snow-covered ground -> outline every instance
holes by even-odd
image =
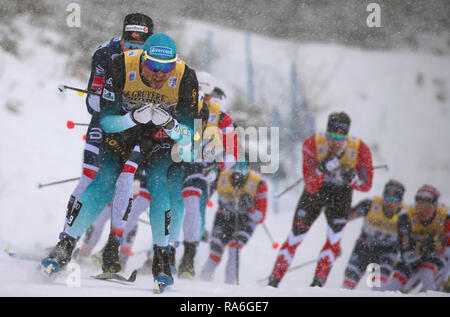
[[[375,164],[389,163],[391,171],[376,171],[372,190],[368,193],[354,193],[354,201],[380,193],[385,182],[390,178],[397,178],[407,186],[405,199],[409,204],[420,185],[430,182],[440,189],[442,202],[450,204],[450,137],[450,57],[422,53],[367,51],[334,45],[301,44],[253,36],[252,45],[257,103],[278,104],[283,120],[289,117],[290,101],[289,67],[294,60],[297,64],[303,89],[316,117],[318,130],[324,128],[329,112],[345,110],[352,118],[351,134],[361,137],[372,150]],[[66,74],[66,63],[70,56],[58,53],[47,43],[58,39],[58,33],[49,32],[41,33],[23,18],[16,22],[16,27],[27,32],[27,40],[20,43],[18,54],[12,55],[0,49],[0,133],[0,247],[4,248],[10,242],[16,250],[34,252],[54,245],[62,229],[67,201],[75,185],[71,183],[39,189],[37,184],[75,177],[80,175],[84,128],[66,129],[66,121],[89,122],[83,98],[73,92],[59,93],[56,86],[63,84],[84,88],[87,80],[74,79]],[[346,264],[363,220],[355,220],[346,227],[342,242],[342,256],[338,258],[323,289],[309,288],[314,269],[314,264],[288,274],[277,289],[269,288],[257,281],[270,273],[277,255],[262,227],[258,227],[242,254],[240,286],[224,285],[224,263],[220,264],[213,283],[179,280],[162,296],[221,297],[247,296],[268,297],[336,296],[446,296],[437,292],[422,294],[379,293],[370,290],[363,279],[355,292],[340,289]],[[68,287],[66,277],[62,276],[52,283],[45,283],[35,275],[37,263],[13,259],[3,252],[0,256],[0,296],[152,296],[152,277],[139,275],[132,287],[88,278],[98,271],[88,267],[81,267],[81,287]],[[179,40],[180,55],[190,50],[196,42],[204,40],[208,31],[212,31],[215,50],[219,52],[213,61],[213,74],[218,76],[232,99],[235,88],[246,86],[244,33],[189,20],[174,36]],[[282,197],[279,210],[268,209],[266,223],[275,240],[281,244],[289,231],[296,202],[301,190],[300,186]],[[325,241],[325,219],[321,215],[297,251],[293,266],[316,257]],[[145,254],[138,252],[150,247],[151,235],[149,226],[140,225],[134,249],[138,254],[129,261],[126,274],[143,263]],[[196,261],[198,272],[208,256],[208,245],[202,242]],[[301,177],[300,158],[292,167],[292,179]],[[207,229],[211,229],[214,212],[210,207],[207,213]],[[107,233],[105,229],[102,241],[97,249],[101,248]],[[178,256],[183,253],[180,246]]]

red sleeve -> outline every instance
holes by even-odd
[[[314,194],[316,192],[321,188],[325,175],[317,171],[317,158],[316,151],[315,136],[312,136],[304,141],[302,150],[303,156],[303,163],[302,167],[305,186],[306,191],[310,194]]]
[[[249,211],[249,214],[253,214],[258,217],[257,218],[257,224],[261,223],[265,220],[267,208],[267,193],[268,189],[267,182],[265,181],[261,181],[258,186],[256,195],[253,209]]]
[[[233,160],[232,164],[224,164],[227,162],[220,162],[220,166],[222,171],[226,170],[232,166],[239,158],[238,148],[237,135],[235,132],[232,119],[227,113],[221,113],[223,114],[218,126],[218,127],[222,134],[222,142],[224,150],[224,159],[227,161],[231,161]]]
[[[446,221],[444,229],[444,234],[447,248],[450,247],[450,209],[449,212],[447,214]]]
[[[371,152],[367,145],[361,141],[358,152],[357,165],[356,167],[357,171],[357,180],[351,183],[351,187],[355,190],[361,191],[363,192],[367,192],[371,189],[372,185],[373,175],[373,169]]]

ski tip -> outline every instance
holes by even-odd
[[[59,85],[58,88],[59,93],[60,92],[64,92],[65,90],[65,85]]]
[[[166,285],[163,283],[156,280],[154,280],[153,293],[156,294],[162,294],[164,292]]]
[[[40,183],[38,183],[37,186],[39,189],[43,187],[44,186]]]
[[[60,267],[59,263],[56,262],[56,261],[49,259],[45,259],[41,261],[41,272],[45,277],[50,278],[54,275],[53,274],[59,271]]]
[[[138,271],[136,268],[131,274],[129,278],[128,277],[128,281],[133,282],[135,281],[137,276]]]

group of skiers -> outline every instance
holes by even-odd
[[[130,255],[139,217],[144,212],[149,212],[152,239],[149,260],[143,267],[152,271],[156,291],[174,283],[174,275],[191,279],[195,277],[195,257],[201,238],[205,231],[205,210],[208,199],[217,190],[219,203],[210,237],[210,254],[200,273],[200,279],[211,280],[227,245],[229,250],[225,281],[234,284],[237,278],[239,253],[250,238],[257,224],[264,222],[267,206],[268,183],[242,159],[238,149],[239,142],[231,116],[225,109],[226,97],[209,73],[196,71],[178,57],[176,43],[165,33],[153,33],[153,20],[140,12],[125,16],[122,35],[99,46],[93,55],[86,104],[91,117],[84,149],[82,176],[68,202],[64,228],[55,247],[41,262],[41,271],[50,276],[62,269],[73,257],[80,262],[89,257],[100,237],[106,220],[112,220],[108,240],[101,252],[101,265],[103,273],[117,273],[123,270]],[[327,221],[327,240],[320,253],[311,286],[323,286],[340,251],[340,241],[346,223],[358,217],[364,217],[364,224],[345,273],[343,287],[351,289],[356,287],[369,263],[381,265],[381,290],[405,289],[422,281],[422,290],[439,289],[446,281],[449,269],[448,250],[450,232],[449,209],[438,202],[439,190],[426,184],[417,191],[415,205],[408,207],[403,203],[404,186],[394,179],[386,183],[382,196],[364,200],[352,207],[352,190],[367,192],[372,188],[373,169],[370,149],[362,140],[348,135],[351,121],[346,112],[330,113],[326,133],[317,133],[304,141],[303,148],[303,172],[305,188],[297,205],[291,230],[277,257],[268,284],[277,288],[291,263],[296,251],[324,207]],[[177,269],[175,258],[182,230],[184,251]],[[214,154],[214,160],[200,158],[206,149]],[[137,195],[133,193],[133,184],[136,179],[141,186]],[[74,252],[77,242],[84,233],[85,237],[81,247]],[[196,128],[195,119],[201,122],[200,133]]]
[[[206,201],[216,189],[220,199],[211,241],[211,254],[201,274],[206,279],[212,276],[224,249],[228,245],[237,254],[250,237],[256,225],[264,220],[267,206],[267,184],[257,172],[250,170],[247,162],[238,157],[238,141],[233,121],[225,108],[226,94],[215,85],[210,74],[193,70],[178,56],[176,45],[171,37],[163,33],[153,33],[153,20],[142,13],[132,13],[125,17],[122,36],[100,45],[93,55],[91,74],[88,85],[87,109],[92,116],[87,133],[84,151],[82,176],[68,203],[64,227],[57,244],[41,262],[41,271],[50,277],[71,261],[77,241],[85,234],[84,244],[75,252],[76,259],[81,262],[90,255],[101,234],[106,220],[111,219],[110,233],[101,255],[101,264],[104,274],[115,274],[121,271],[131,251],[139,215],[148,209],[152,234],[152,255],[150,263],[156,291],[162,291],[165,286],[173,284],[173,274],[177,273],[175,254],[182,228],[184,236],[184,253],[178,269],[179,277],[194,278],[194,259],[199,242],[204,232]],[[139,194],[133,196],[133,185],[135,178],[140,184]],[[195,119],[200,121],[200,131],[196,130]],[[205,153],[212,154],[213,159],[202,157]],[[226,281],[232,281],[231,272]]]
[[[450,208],[439,202],[440,192],[433,186],[425,184],[419,188],[415,196],[415,203],[409,206],[403,203],[404,185],[396,180],[389,180],[385,185],[382,195],[361,201],[355,206],[351,206],[353,189],[364,192],[371,190],[373,171],[371,152],[362,140],[348,135],[351,121],[348,115],[342,111],[329,114],[326,133],[317,133],[303,142],[303,172],[305,187],[296,208],[291,231],[278,254],[268,285],[277,287],[286,273],[294,257],[296,249],[302,242],[311,226],[324,207],[327,224],[327,240],[320,252],[313,280],[311,286],[323,286],[336,259],[340,254],[340,242],[344,227],[350,221],[359,217],[365,217],[362,231],[356,242],[345,272],[342,288],[354,289],[364,274],[369,264],[376,264],[380,269],[379,276],[373,275],[375,281],[371,281],[374,290],[409,291],[420,284],[420,291],[445,289],[450,267]]]

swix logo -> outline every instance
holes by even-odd
[[[92,83],[91,88],[91,89],[95,90],[103,88],[102,87],[104,82],[104,78],[96,76],[95,75]]]
[[[173,52],[172,48],[160,46],[154,46],[150,47],[150,55],[155,54],[161,55],[169,57],[173,57]]]
[[[169,138],[169,137],[165,131],[162,128],[157,130],[152,134],[153,139],[157,140],[158,142],[161,139],[165,138]]]

